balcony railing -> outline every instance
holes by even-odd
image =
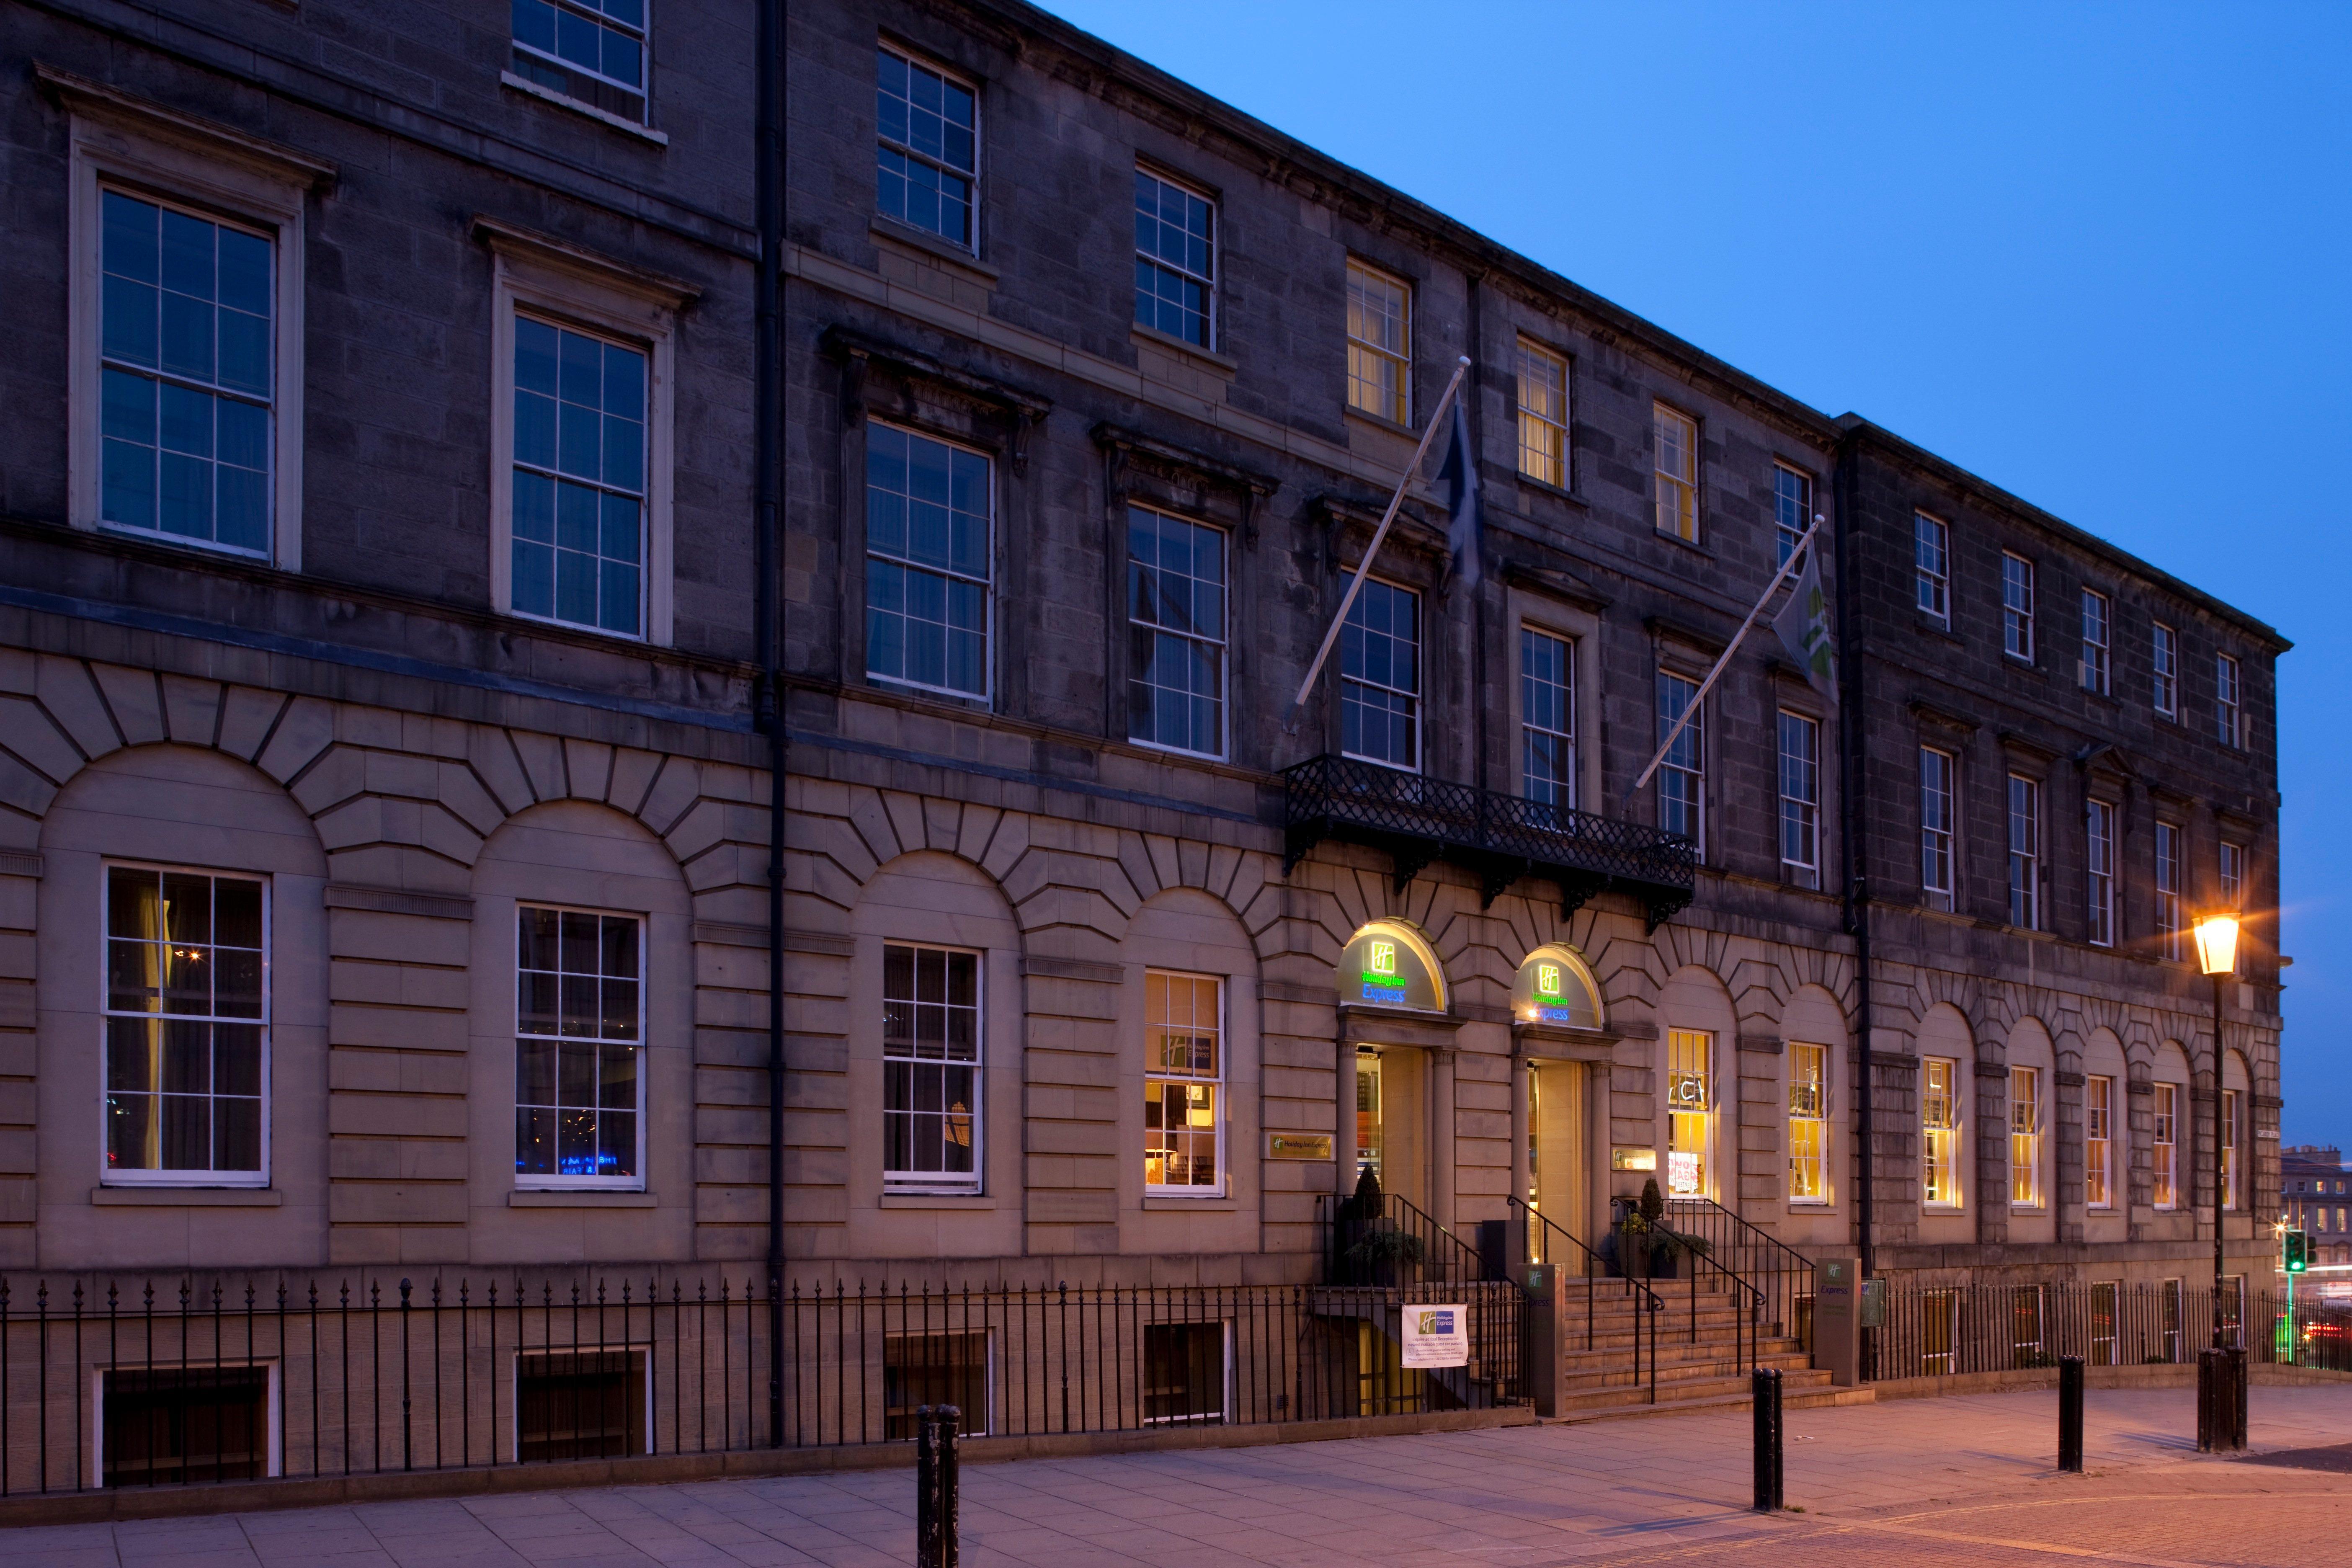
[[[1426,865],[1441,857],[1477,869],[1487,902],[1522,876],[1540,875],[1559,881],[1565,910],[1571,913],[1598,891],[1622,891],[1641,900],[1653,929],[1688,905],[1693,896],[1696,848],[1690,839],[1660,829],[1327,754],[1286,770],[1286,871],[1324,838],[1337,837],[1387,848],[1393,858],[1400,889]]]

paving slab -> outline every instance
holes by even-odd
[[[2084,1476],[2055,1471],[2056,1395],[2047,1389],[1790,1411],[1788,1421],[1786,1513],[1750,1512],[1750,1426],[1745,1411],[1701,1411],[1634,1422],[1563,1424],[1284,1446],[1018,1461],[964,1468],[963,1562],[971,1568],[1773,1568],[1795,1563],[1949,1564],[2352,1565],[2352,1386],[2257,1387],[2251,1409],[2252,1460],[2195,1453],[2193,1390],[2094,1390],[2086,1417]],[[33,1529],[0,1533],[0,1562],[12,1568],[900,1568],[913,1559],[912,1475],[880,1470]]]

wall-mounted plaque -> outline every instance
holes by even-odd
[[[1333,1137],[1329,1134],[1289,1132],[1270,1132],[1267,1136],[1267,1158],[1282,1160],[1327,1161],[1333,1158]]]
[[[1657,1151],[1654,1148],[1630,1148],[1619,1147],[1612,1150],[1612,1171],[1652,1172],[1657,1170]]]

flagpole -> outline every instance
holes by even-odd
[[[1630,801],[1649,781],[1681,732],[1697,714],[1705,696],[1719,678],[1771,596],[1794,570],[1823,522],[1822,513],[1817,515],[1735,633],[1731,640],[1667,733],[1653,758],[1628,791],[1626,800]]]
[[[1375,558],[1398,513],[1406,490],[1420,468],[1435,434],[1473,361],[1464,354],[1441,395],[1412,458],[1401,476],[1388,506],[1285,718],[1282,728],[1286,734],[1296,734],[1302,709],[1328,656]]]

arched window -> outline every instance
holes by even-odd
[[[1438,1013],[1447,1009],[1443,971],[1423,936],[1403,921],[1382,920],[1365,924],[1349,941],[1338,965],[1337,981],[1341,1000]]]
[[[1561,943],[1548,943],[1531,951],[1518,969],[1511,1006],[1516,1022],[1597,1030],[1604,1026],[1596,983],[1588,965],[1575,950]]]

